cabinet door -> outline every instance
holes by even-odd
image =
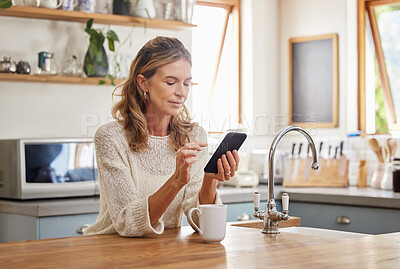
[[[400,232],[400,210],[392,209],[377,208],[335,205],[296,202],[291,202],[289,210],[291,215],[301,217],[301,226],[322,228],[371,234],[376,234],[396,232]],[[346,217],[350,222],[347,224],[337,222],[337,217]]]
[[[64,237],[68,237],[82,235],[77,233],[77,229],[81,226],[87,224],[93,224],[98,216],[98,213],[92,213],[94,214],[89,214],[71,215],[65,216],[43,217],[39,218],[39,236],[38,234],[39,239],[53,238]]]

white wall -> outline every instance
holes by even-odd
[[[348,1],[344,0],[279,0],[280,8],[280,23],[279,21],[280,45],[281,49],[280,53],[280,93],[279,98],[280,102],[279,113],[287,113],[288,109],[288,50],[289,38],[296,37],[310,36],[333,33],[337,33],[339,37],[339,127],[330,129],[321,129],[315,130],[315,135],[330,136],[345,135],[350,131],[356,130],[354,117],[356,110],[352,109],[356,105],[355,94],[357,91],[354,81],[356,78],[354,68],[354,57],[356,57],[356,47],[354,43],[356,38],[355,23],[356,10],[355,5],[356,1],[352,0]],[[348,100],[350,96],[352,100]]]
[[[20,82],[8,82],[0,81],[0,139],[18,138],[77,137],[93,136],[97,127],[110,119],[110,111],[112,104],[111,95],[113,86],[32,83]],[[85,25],[81,23],[59,22],[44,20],[0,17],[0,35],[3,39],[0,43],[0,56],[11,56],[14,61],[24,60],[29,62],[34,72],[37,64],[37,53],[41,51],[54,52],[59,68],[67,55],[76,54],[82,62],[88,46],[88,36],[84,31]],[[146,29],[135,27],[130,41],[126,42],[121,52],[132,59],[142,45],[150,39],[158,35],[174,36],[179,38],[190,51],[191,45],[191,30],[178,31]],[[131,27],[110,26],[117,33],[122,41],[130,34]],[[107,28],[103,25],[94,25],[95,28]]]

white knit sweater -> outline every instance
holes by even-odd
[[[160,234],[167,228],[180,227],[182,222],[183,212],[187,215],[190,209],[199,205],[199,192],[202,183],[204,167],[208,159],[207,148],[198,153],[196,162],[192,165],[190,182],[184,187],[180,191],[157,223],[153,227],[150,223],[148,208],[148,198],[159,189],[174,173],[176,165],[176,152],[169,146],[169,136],[161,137],[149,136],[149,142],[150,149],[137,153],[130,151],[124,130],[118,122],[111,122],[100,127],[95,134],[95,145],[100,187],[100,211],[96,222],[86,230],[84,234],[108,234],[118,232],[121,236],[138,237],[153,233]],[[190,136],[191,141],[196,140],[206,142],[207,138],[206,133],[202,127],[195,127]],[[215,204],[222,204],[217,194]]]

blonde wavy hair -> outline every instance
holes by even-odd
[[[146,106],[149,101],[140,88],[137,82],[137,75],[142,74],[146,79],[150,79],[157,71],[161,67],[183,58],[192,65],[190,53],[178,39],[166,37],[156,37],[145,44],[140,50],[131,64],[128,79],[113,91],[113,97],[117,96],[122,98],[112,107],[112,116],[123,125],[128,140],[129,146],[132,151],[137,152],[149,148],[148,141],[149,135],[147,121],[145,116]],[[184,105],[177,115],[172,117],[169,126],[169,142],[172,148],[176,151],[190,141],[189,134],[193,129],[196,123],[191,122],[187,109]],[[122,86],[121,94],[117,94],[116,90]]]

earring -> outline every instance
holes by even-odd
[[[148,92],[144,92],[144,97],[146,97],[147,93]]]

